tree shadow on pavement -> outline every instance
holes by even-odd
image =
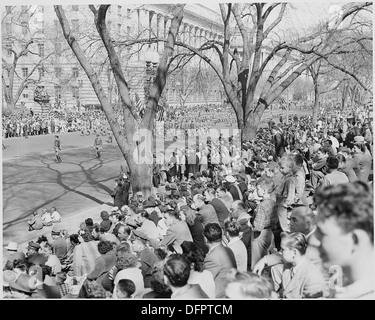
[[[8,230],[20,223],[25,224],[35,210],[56,206],[56,202],[65,204],[73,210],[72,206],[82,207],[84,202],[86,206],[108,204],[108,198],[112,190],[107,184],[119,172],[114,169],[115,162],[122,159],[115,148],[108,149],[105,157],[95,158],[92,151],[88,148],[78,150],[73,150],[62,154],[62,163],[55,163],[53,153],[28,156],[3,165],[3,232]]]

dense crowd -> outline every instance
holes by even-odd
[[[65,112],[60,112],[56,111],[43,114],[35,114],[32,112],[26,112],[18,113],[8,116],[3,115],[2,120],[3,138],[21,137],[26,138],[33,136],[49,134],[59,134],[69,132],[81,132],[82,134],[99,133],[103,135],[107,134],[109,130],[108,122],[103,112],[98,110],[90,111],[92,110],[81,113]]]
[[[373,155],[372,128],[370,121],[357,119],[353,122],[338,114],[328,119],[320,119],[314,127],[310,117],[293,118],[287,123],[270,121],[267,128],[258,129],[256,139],[239,142],[239,136],[222,137],[216,140],[209,139],[187,149],[155,154],[151,194],[147,196],[141,192],[133,192],[128,173],[122,169],[115,181],[116,185],[112,193],[113,207],[111,212],[103,211],[81,222],[74,234],[68,234],[56,217],[47,220],[53,225],[52,232],[28,243],[27,252],[19,252],[17,242],[9,242],[3,268],[3,293],[5,298],[60,298],[64,299],[93,298],[119,299],[130,298],[143,299],[160,298],[183,299],[227,298],[232,299],[271,299],[332,298],[375,299],[375,286],[373,250],[373,190],[372,159]],[[55,209],[34,213],[28,228],[37,219],[43,229],[43,215],[51,214]]]

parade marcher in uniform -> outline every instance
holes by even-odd
[[[55,135],[54,146],[55,156],[55,160],[58,164],[59,163],[62,161],[60,154],[61,150],[61,143],[58,135]]]
[[[94,142],[94,147],[96,151],[96,154],[97,158],[100,158],[100,151],[102,148],[102,140],[99,134],[97,134],[95,139]]]

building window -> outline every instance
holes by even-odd
[[[27,21],[23,21],[21,24],[22,28],[22,34],[25,35],[27,34],[28,30],[28,23]]]
[[[61,86],[55,86],[55,98],[57,99],[61,99],[62,95],[62,91]]]
[[[6,12],[7,14],[11,12],[12,8],[12,6],[6,6]]]
[[[25,79],[28,75],[28,68],[22,68],[22,74]]]
[[[79,99],[79,87],[72,87],[73,98]]]
[[[79,11],[79,6],[77,5],[72,5],[72,11]]]
[[[7,35],[11,35],[12,33],[12,24],[8,22],[6,24],[6,33]]]
[[[122,6],[119,5],[118,8],[118,15],[121,16],[121,12]]]
[[[77,19],[72,19],[72,31],[75,32],[79,32],[79,20]]]
[[[131,17],[131,9],[127,9],[127,18],[130,19]]]
[[[62,71],[61,67],[55,67],[55,76],[57,77],[61,77],[62,73]]]
[[[38,44],[38,48],[39,56],[44,57],[45,53],[44,46],[44,44]]]
[[[22,97],[23,95],[23,98],[27,98],[26,99],[28,98],[28,94],[27,93],[23,93]]]
[[[45,71],[44,67],[39,67],[38,70],[39,74],[39,78],[41,78],[45,76]]]
[[[77,67],[73,67],[72,70],[72,76],[75,78],[79,77],[79,69]]]

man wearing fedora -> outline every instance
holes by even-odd
[[[7,247],[5,248],[7,251],[3,259],[3,270],[6,269],[12,269],[10,268],[12,265],[14,260],[25,260],[25,255],[23,252],[19,252],[18,249],[18,244],[15,242],[9,242]]]
[[[141,264],[142,276],[143,274],[145,288],[151,288],[152,271],[154,266],[159,260],[153,250],[147,246],[148,238],[146,234],[141,231],[137,230],[133,230],[130,238],[132,251],[136,254]]]
[[[44,266],[47,259],[43,254],[39,253],[40,248],[41,248],[39,244],[34,242],[35,241],[30,241],[28,244],[26,256],[26,260],[31,263],[37,265]]]
[[[52,228],[51,234],[52,242],[51,244],[53,249],[53,253],[57,256],[63,266],[65,263],[67,256],[67,243],[63,237],[62,237],[60,228],[56,225]]]

